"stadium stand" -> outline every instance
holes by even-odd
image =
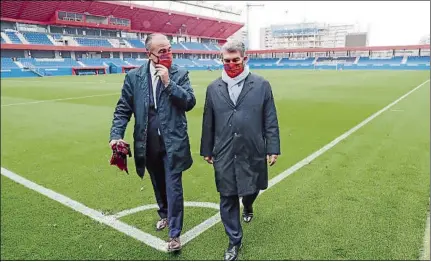
[[[209,49],[205,48],[205,47],[202,43],[192,42],[182,42],[181,44],[187,48],[187,49],[192,50],[199,50],[206,51]]]
[[[97,47],[113,47],[109,41],[105,39],[99,39],[80,37],[75,37],[74,39],[76,40],[78,44],[82,46]]]
[[[22,42],[15,33],[16,32],[9,31],[4,32],[6,33],[6,34],[9,38],[13,44],[22,44]]]
[[[403,57],[391,57],[387,58],[387,57],[382,58],[378,58],[374,57],[375,58],[365,57],[360,57],[358,64],[363,64],[374,65],[379,64],[386,65],[397,64],[401,64]]]
[[[53,45],[53,44],[46,34],[42,33],[34,32],[22,32],[23,35],[30,44],[49,45]]]
[[[145,46],[143,42],[140,41],[142,40],[136,39],[124,39],[128,42],[134,47],[137,48],[145,48]]]
[[[407,60],[407,64],[418,64],[416,65],[425,64],[430,64],[430,56],[409,56]]]
[[[50,68],[54,67],[65,68],[78,67],[80,66],[78,62],[77,61],[70,58],[58,59],[45,59],[25,58],[19,58],[18,61],[25,66],[33,66],[37,68]]]
[[[280,60],[279,64],[284,65],[282,64],[293,65],[312,65],[313,61],[314,63],[315,58],[296,59],[294,59],[290,58],[284,58]]]
[[[10,58],[1,58],[1,67],[2,71],[4,69],[19,69],[18,65]]]

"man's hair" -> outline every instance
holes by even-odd
[[[243,42],[236,40],[229,40],[222,46],[221,51],[222,52],[226,51],[230,53],[233,52],[240,52],[241,57],[244,57],[245,55],[245,46]]]
[[[152,40],[154,37],[161,36],[165,37],[166,39],[168,38],[164,35],[160,33],[153,33],[148,35],[145,41],[145,47],[147,50],[148,51],[150,50],[152,42]]]

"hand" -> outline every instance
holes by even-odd
[[[121,140],[121,142],[125,142],[126,143],[123,139],[120,139],[116,140],[111,140],[109,143],[110,148],[112,148],[113,145],[119,143]]]
[[[164,66],[160,64],[156,64],[155,66],[157,73],[157,74],[160,78],[164,85],[166,86],[168,85],[170,80],[169,77],[169,73],[168,69]]]
[[[213,164],[213,160],[212,157],[204,157],[204,160],[208,162],[209,164]]]
[[[279,155],[267,155],[267,160],[270,166],[274,165],[276,163],[278,156]]]

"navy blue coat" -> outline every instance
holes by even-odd
[[[191,87],[188,75],[188,71],[180,68],[174,63],[169,70],[170,83],[167,87],[162,89],[158,103],[158,114],[160,122],[160,131],[163,137],[171,172],[176,173],[182,172],[190,168],[193,162],[191,155],[189,139],[187,131],[187,127],[186,112],[194,108],[196,102],[193,90]],[[133,136],[134,140],[133,148],[136,170],[138,175],[143,178],[145,173],[146,159],[147,130],[148,124],[149,100],[150,89],[148,83],[149,72],[148,70],[149,62],[136,69],[131,70],[125,77],[120,97],[116,106],[112,123],[112,127],[110,133],[110,140],[119,139],[123,139],[127,125],[132,115],[135,117],[135,123]]]
[[[277,114],[271,87],[268,81],[257,75],[250,73],[245,80],[243,88],[235,106],[231,100],[225,82],[220,78],[211,83],[207,88],[203,119],[200,155],[205,156],[212,156],[217,191],[226,196],[236,195],[243,196],[255,193],[268,187],[268,174],[266,156],[274,154],[280,155],[280,141]]]

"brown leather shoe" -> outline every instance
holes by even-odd
[[[168,243],[168,249],[167,247],[168,252],[172,252],[181,250],[182,246],[181,245],[180,239],[178,238],[169,238]]]

